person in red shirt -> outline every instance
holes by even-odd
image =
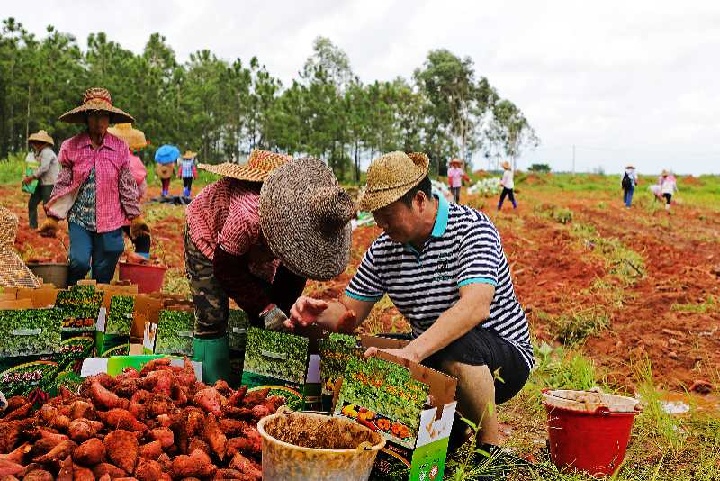
[[[122,226],[127,220],[131,221],[131,235],[136,236],[149,231],[147,224],[141,219],[138,198],[138,186],[130,170],[129,151],[126,142],[107,132],[110,122],[134,122],[133,117],[113,105],[111,95],[107,89],[95,87],[86,90],[82,105],[58,117],[61,122],[85,124],[86,130],[63,142],[58,156],[61,170],[46,207],[48,218],[39,229],[42,236],[55,236],[58,229],[58,220],[64,219],[68,220],[69,246],[68,284],[71,285],[84,278],[92,267],[92,278],[101,283],[109,283],[113,277],[116,265],[124,249]]]
[[[221,179],[205,187],[186,209],[185,262],[195,308],[193,359],[203,363],[203,382],[210,383],[229,377],[228,317],[230,297],[246,312],[252,325],[269,328],[268,320],[279,314],[282,318],[302,292],[307,278],[327,280],[343,272],[349,259],[351,230],[350,221],[355,216],[355,206],[348,194],[340,188],[331,170],[321,161],[314,159],[296,159],[269,151],[253,150],[245,165],[229,163],[214,166],[199,164],[198,168],[222,175]]]

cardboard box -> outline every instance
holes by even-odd
[[[334,399],[335,395],[339,390],[349,357],[362,357],[363,351],[356,336],[344,334],[330,333],[327,338],[319,340],[320,373],[321,387],[322,411],[329,413],[333,411],[336,399]]]
[[[144,338],[144,333],[146,324],[151,323],[157,325],[159,317],[159,314],[163,307],[163,299],[156,296],[152,296],[144,294],[135,295],[134,306],[133,322],[130,333],[131,342],[136,341],[142,342]]]
[[[304,337],[277,331],[270,331],[250,326],[247,331],[247,341],[242,378],[242,384],[248,386],[250,391],[270,387],[271,393],[285,397],[287,406],[294,410],[299,410],[303,408],[303,392],[308,368],[309,346],[309,339]]]
[[[122,356],[128,355],[130,347],[130,334],[134,320],[134,312],[135,296],[131,295],[124,295],[116,294],[111,297],[109,310],[106,317],[103,315],[98,317],[95,336],[97,356],[101,357]],[[105,310],[104,306],[101,311]]]
[[[162,354],[192,357],[193,349],[194,313],[190,310],[179,310],[163,309],[159,314],[157,324],[151,323],[147,323],[144,335],[143,345],[145,354]]]
[[[131,356],[116,356],[108,358],[87,358],[83,364],[81,372],[81,377],[86,377],[98,374],[105,373],[114,376],[121,374],[124,369],[130,367],[134,368],[138,370],[142,369],[150,360],[163,357],[171,357],[162,355],[133,355]],[[202,364],[191,360],[197,380],[202,380]],[[171,365],[180,367],[184,366],[184,358],[171,358]]]
[[[102,306],[103,293],[95,289],[95,285],[81,285],[79,284],[66,290],[62,290],[58,292],[55,304],[55,308],[59,310],[62,314],[63,320],[63,334],[67,337],[72,337],[80,334],[77,333],[86,333],[93,337],[99,313]]]
[[[413,481],[443,479],[448,441],[454,418],[456,380],[440,372],[406,360],[400,359],[381,351],[376,358],[366,359],[350,357],[333,415],[347,417],[383,434],[387,441],[386,447],[378,454],[371,476],[371,480],[404,480]],[[395,348],[403,346],[407,341],[365,337],[361,340],[363,347]]]
[[[47,308],[55,305],[58,294],[61,290],[51,286],[42,286],[38,288],[17,288],[16,294],[18,300],[29,299],[32,304],[32,307],[37,308]]]

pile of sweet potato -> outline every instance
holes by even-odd
[[[233,391],[223,380],[210,387],[196,380],[191,362],[186,360],[184,368],[171,366],[167,357],[151,361],[140,371],[130,368],[115,378],[104,374],[87,378],[76,395],[61,387],[58,395],[39,407],[28,399],[18,396],[8,399],[8,407],[0,416],[0,481],[11,481],[15,479],[73,481],[122,479],[127,480],[230,480],[253,481],[261,479],[261,438],[255,427],[259,419],[276,411],[284,399],[278,396],[268,396],[267,390],[247,392],[245,387]]]

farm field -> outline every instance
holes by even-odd
[[[514,474],[519,479],[586,479],[557,474],[547,461],[545,423],[540,394],[542,388],[586,389],[599,384],[605,391],[640,396],[646,408],[637,418],[625,464],[616,479],[720,479],[720,322],[720,179],[716,177],[678,177],[679,198],[669,215],[645,187],[655,179],[646,178],[636,191],[634,206],[627,210],[622,203],[619,177],[587,175],[519,175],[516,181],[517,211],[507,202],[500,213],[496,209],[497,197],[463,196],[461,200],[488,213],[498,227],[511,268],[517,295],[527,312],[535,342],[538,366],[523,393],[499,409],[508,447],[545,468]],[[184,227],[184,207],[165,204],[145,204],[145,216],[153,232],[153,255],[169,267],[164,289],[170,293],[189,293],[183,274],[182,232]],[[67,240],[65,223],[58,239],[44,239],[27,229],[27,196],[21,193],[18,185],[0,185],[0,202],[19,216],[21,228],[15,246],[25,260],[65,260]],[[327,299],[339,296],[365,250],[380,230],[373,226],[357,228],[353,236],[352,260],[345,273],[328,283],[309,282],[305,293]],[[386,299],[361,328],[368,332],[404,331],[406,323]],[[472,479],[487,468],[470,468],[457,458],[451,467],[456,479]],[[670,415],[663,408],[670,401],[690,408],[686,414]],[[159,195],[159,185],[151,184],[150,197]],[[174,182],[171,191],[179,193],[182,187]]]

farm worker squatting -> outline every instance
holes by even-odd
[[[195,307],[195,322],[193,348],[193,359],[203,362],[203,382],[211,384],[218,379],[229,379],[229,350],[228,337],[229,297],[248,314],[252,325],[263,327],[280,312],[286,313],[303,290],[307,278],[328,280],[343,272],[349,260],[351,228],[350,221],[355,215],[354,203],[347,193],[339,187],[333,173],[322,161],[314,159],[293,160],[286,155],[254,149],[245,165],[226,163],[214,166],[200,164],[199,168],[218,174],[224,177],[205,187],[195,198],[186,210],[185,251],[186,272],[189,279]]]
[[[515,294],[508,265],[497,230],[486,215],[467,206],[451,204],[432,190],[428,175],[428,160],[425,154],[392,152],[373,161],[369,167],[365,192],[359,203],[359,210],[370,211],[383,233],[372,243],[339,302],[327,302],[303,296],[294,303],[286,327],[291,328],[317,323],[330,330],[351,330],[365,320],[376,302],[386,293],[412,326],[412,339],[403,349],[387,349],[390,354],[436,368],[458,379],[458,406],[463,415],[479,425],[478,444],[494,450],[499,441],[499,427],[493,404],[500,404],[512,398],[525,384],[534,361],[527,320]],[[371,347],[365,355],[372,355],[377,351]]]

